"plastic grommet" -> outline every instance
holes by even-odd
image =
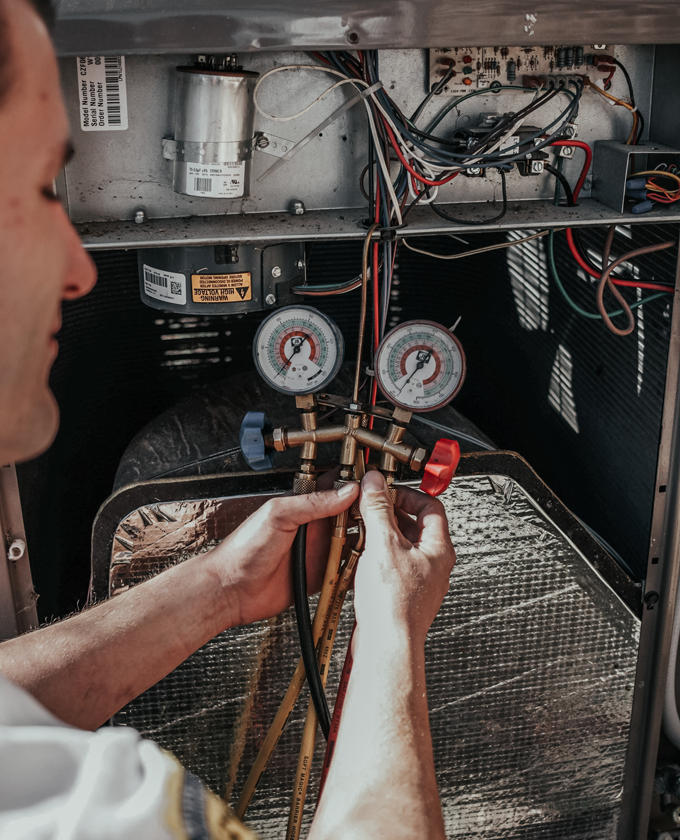
[[[424,475],[420,486],[420,490],[432,496],[438,496],[447,489],[454,475],[460,459],[460,448],[457,441],[446,439],[440,439],[436,444],[424,469]]]
[[[271,426],[263,412],[251,411],[245,415],[240,428],[239,443],[244,458],[251,469],[259,471],[273,468],[272,455],[265,452],[264,433],[271,430]]]

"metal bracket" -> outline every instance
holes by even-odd
[[[266,154],[281,158],[294,146],[294,142],[285,138],[279,137],[268,132],[257,132],[255,138],[254,148],[258,151],[262,152]]]
[[[597,141],[594,145],[593,176],[593,188],[592,197],[618,213],[623,213],[625,205],[626,181],[629,176],[631,155],[636,155],[636,171],[652,170],[658,163],[665,162],[670,157],[675,164],[680,163],[680,150],[660,144],[650,143],[635,145],[627,145],[618,141]],[[641,157],[646,159],[644,164],[640,161]]]
[[[15,467],[13,464],[0,465],[0,525],[2,552],[0,559],[0,641],[38,628],[38,619],[36,605],[37,598],[33,586],[26,543],[26,539]]]
[[[168,160],[196,163],[215,164],[244,161],[251,159],[257,138],[253,136],[252,140],[244,141],[222,142],[199,142],[175,140],[170,138],[163,138],[162,143],[163,157]]]

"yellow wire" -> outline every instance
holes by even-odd
[[[637,132],[638,122],[638,116],[637,109],[630,104],[610,94],[594,84],[587,76],[583,76],[584,86],[588,87],[604,97],[620,106],[624,107],[633,113],[633,125],[631,131],[625,145],[630,145],[635,137]]]
[[[638,176],[645,175],[657,177],[660,176],[670,178],[676,181],[678,185],[678,191],[680,191],[680,176],[666,171],[660,170],[649,170],[636,173],[636,177]],[[663,191],[663,188],[658,187],[658,185],[652,185],[652,187],[648,187],[649,190],[656,186],[659,191]]]

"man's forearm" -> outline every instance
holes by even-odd
[[[129,701],[157,682],[202,645],[233,623],[231,607],[215,569],[213,553],[208,553],[191,559],[109,601],[62,622],[0,644],[0,672],[33,695],[54,714],[65,722],[86,729],[97,728]]]
[[[426,693],[424,651],[422,645],[412,642],[404,631],[381,640],[359,639],[334,756],[319,808],[309,836],[311,840],[375,840],[422,837],[434,840],[446,837],[434,770]]]

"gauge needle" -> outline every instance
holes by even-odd
[[[431,352],[424,352],[420,351],[418,354],[418,361],[416,366],[411,374],[406,381],[399,390],[398,393],[399,395],[410,381],[417,371],[422,370],[431,357]]]
[[[279,375],[283,373],[286,367],[288,367],[292,362],[292,357],[300,352],[303,344],[307,337],[303,335],[302,337],[296,336],[291,339],[293,347],[291,358],[286,360],[285,364],[281,367],[277,375]],[[285,355],[283,352],[282,354],[285,360]]]

